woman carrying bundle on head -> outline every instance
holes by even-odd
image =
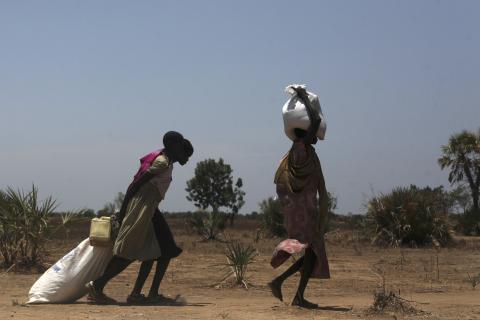
[[[287,92],[293,96],[283,107],[283,115],[286,135],[294,142],[291,149],[283,158],[277,171],[275,177],[276,190],[281,204],[284,217],[284,223],[289,238],[277,245],[270,264],[275,268],[279,266],[293,254],[305,250],[304,255],[293,264],[283,273],[274,279],[268,284],[274,296],[283,301],[281,288],[284,281],[299,270],[301,277],[292,305],[308,308],[318,307],[304,298],[305,289],[310,278],[317,278],[326,279],[330,277],[328,262],[325,249],[324,235],[328,214],[328,198],[324,179],[319,160],[312,144],[316,144],[318,139],[323,140],[326,130],[326,126],[317,96],[305,90],[305,86],[297,85],[287,86]]]

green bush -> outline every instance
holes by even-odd
[[[46,198],[41,204],[38,199],[38,189],[32,185],[32,190],[28,192],[9,188],[4,192],[0,190],[0,253],[3,258],[4,267],[9,267],[13,265],[31,267],[39,264],[43,251],[43,246],[49,231],[48,218],[53,212],[56,206],[55,201],[50,197]]]
[[[450,209],[450,204],[448,200],[448,193],[444,191],[442,187],[438,187],[433,189],[429,187],[421,188],[412,185],[409,187],[398,187],[393,189],[391,193],[378,195],[369,201],[367,215],[368,220],[375,230],[372,241],[378,244],[400,245],[405,244],[425,245],[431,243],[445,245],[451,240],[450,227],[448,220],[448,213]]]
[[[213,240],[217,239],[219,233],[225,229],[226,223],[226,216],[224,213],[216,211],[207,212],[203,211],[198,211],[186,217],[187,226],[199,235],[205,240]]]
[[[283,223],[284,219],[283,214],[281,210],[281,205],[279,200],[271,197],[264,200],[260,203],[260,212],[262,216],[263,223],[263,227],[269,235],[275,236],[282,237],[286,235],[286,231]]]
[[[469,209],[463,214],[457,214],[452,216],[456,221],[455,230],[465,235],[469,235],[474,236],[480,235],[480,220],[479,218],[480,214],[475,212],[474,209]]]

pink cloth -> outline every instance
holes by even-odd
[[[302,251],[309,246],[307,245],[309,244],[304,244],[295,239],[286,239],[278,244],[275,250],[276,251],[285,251],[290,254],[300,253]]]
[[[165,149],[160,149],[162,150],[155,150],[144,156],[140,159],[140,167],[136,174],[135,175],[133,180],[129,187],[134,183],[149,169],[151,165],[154,161],[159,155],[163,154],[164,150]]]
[[[271,262],[272,268],[276,268],[279,266],[293,254],[302,252],[309,245],[300,243],[297,239],[286,239],[278,244],[275,249]]]

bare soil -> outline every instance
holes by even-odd
[[[240,221],[235,229],[225,231],[232,237],[254,245],[259,254],[247,273],[250,286],[248,290],[227,284],[217,285],[225,272],[221,264],[225,262],[224,245],[220,242],[199,242],[197,237],[186,230],[180,221],[170,221],[178,243],[185,249],[184,253],[170,265],[161,287],[163,293],[172,296],[181,295],[186,304],[178,306],[131,306],[124,302],[134,283],[139,266],[136,262],[107,285],[106,293],[119,301],[118,305],[100,306],[88,305],[84,298],[73,304],[63,305],[24,305],[30,287],[40,275],[12,271],[0,274],[0,319],[217,319],[447,319],[480,319],[480,285],[475,291],[468,281],[468,275],[480,274],[480,240],[473,238],[459,239],[460,245],[452,248],[436,249],[379,249],[358,240],[355,232],[337,231],[328,234],[327,246],[332,278],[328,280],[311,280],[307,289],[306,298],[320,305],[320,309],[310,310],[289,306],[299,279],[298,275],[291,277],[284,285],[285,304],[271,296],[266,283],[284,270],[288,264],[274,271],[269,265],[270,255],[279,239],[262,238],[256,243],[258,223],[254,221]],[[409,302],[420,312],[407,314],[400,311],[370,312],[375,290],[381,290],[383,286]],[[69,241],[60,237],[47,242],[48,254],[45,259],[47,265],[54,262],[78,244],[88,234],[88,224],[79,224],[70,234]],[[148,291],[149,279],[143,291]]]

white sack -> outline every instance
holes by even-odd
[[[287,137],[293,141],[296,139],[294,131],[295,128],[306,130],[310,127],[310,120],[305,106],[301,99],[297,96],[296,92],[293,88],[299,87],[305,89],[305,85],[298,85],[294,84],[286,87],[285,91],[292,96],[284,105],[282,109],[284,124],[284,130]],[[323,115],[318,96],[313,93],[307,91],[308,97],[314,110],[319,114],[321,121],[316,135],[319,140],[324,140],[326,129],[326,121]]]
[[[58,261],[43,274],[34,284],[31,288],[28,295],[29,299],[27,303],[31,304],[46,303],[66,303],[73,302],[84,296],[87,292],[85,284],[101,276],[113,255],[112,246],[106,247],[96,247],[90,246],[88,238],[84,240],[75,248]]]

